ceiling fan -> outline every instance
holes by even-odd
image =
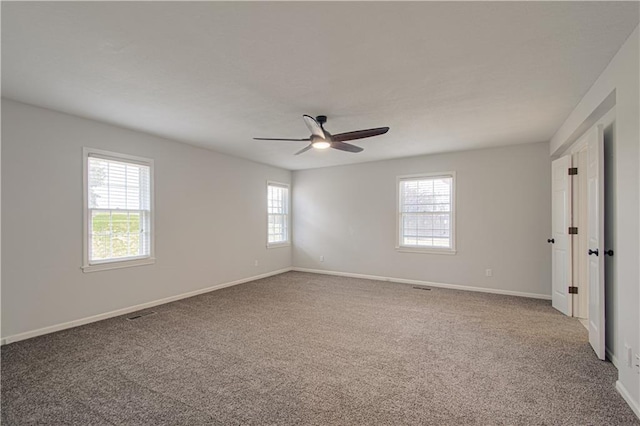
[[[311,143],[294,154],[298,155],[305,152],[312,148],[321,149],[333,148],[344,151],[356,153],[363,151],[363,148],[347,143],[347,141],[371,137],[388,133],[389,127],[383,127],[349,132],[333,135],[324,129],[323,125],[327,122],[327,117],[323,115],[317,116],[315,119],[308,115],[302,115],[306,125],[311,132],[310,138],[299,139],[277,138],[253,138],[256,140],[293,141],[306,141]]]

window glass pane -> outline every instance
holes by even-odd
[[[146,247],[143,243],[147,237],[142,235],[141,231],[144,223],[144,216],[139,212],[120,212],[116,210],[106,211],[97,211],[95,210],[91,212],[91,226],[90,230],[91,244],[91,260],[99,260],[114,259],[126,257],[135,257],[148,254]]]
[[[453,177],[447,176],[432,177],[401,180],[399,189],[400,193],[400,244],[404,246],[447,248],[452,248],[452,225],[451,221],[452,213],[452,195]]]
[[[267,239],[268,243],[284,243],[288,242],[288,212],[289,206],[288,191],[288,187],[269,184],[267,193],[268,233]]]
[[[102,159],[89,156],[88,163],[89,208],[108,209],[150,210],[150,167],[142,165]]]
[[[88,260],[91,262],[150,256],[151,252],[151,167],[146,165],[88,156],[88,185],[89,229]]]

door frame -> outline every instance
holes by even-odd
[[[572,236],[569,232],[572,218],[572,179],[568,172],[572,164],[571,155],[566,155],[554,160],[551,165],[552,183],[552,199],[551,205],[552,221],[551,239],[546,241],[551,242],[552,258],[552,307],[568,316],[573,316],[572,294],[568,290],[573,283],[572,272],[573,274]]]
[[[614,103],[612,107],[590,126],[582,131],[572,144],[571,144],[563,150],[558,152],[550,158],[554,160],[568,155],[572,157],[581,150],[585,148],[587,140],[584,136],[593,131],[597,131],[598,126],[603,126],[605,129],[613,124],[615,125],[616,116]],[[603,309],[606,304],[606,290],[605,295],[600,302]],[[615,352],[615,348],[605,348],[607,354],[610,354],[609,350],[613,349]],[[604,279],[600,284],[603,289],[605,285]],[[570,312],[572,317],[574,310],[572,306]],[[581,253],[574,252],[572,256],[578,255]],[[570,263],[571,267],[573,267],[573,258]],[[578,274],[572,274],[572,280],[574,276]],[[605,198],[603,195],[602,204]],[[617,315],[614,311],[613,316]],[[605,243],[604,240],[601,245]],[[553,270],[551,274],[555,273]],[[606,325],[605,327],[605,334],[606,332]]]

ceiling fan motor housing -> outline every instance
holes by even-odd
[[[316,117],[316,120],[321,126],[327,122],[327,116],[324,115],[320,115]]]

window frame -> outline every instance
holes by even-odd
[[[267,181],[266,188],[266,248],[274,248],[289,247],[291,244],[291,193],[290,184],[276,181]],[[286,233],[287,239],[283,242],[279,242],[269,243],[269,217],[270,215],[268,207],[269,187],[274,186],[288,189],[287,190],[287,199],[286,228]]]
[[[397,176],[396,181],[396,240],[395,249],[399,252],[416,253],[453,255],[457,254],[456,245],[456,216],[457,212],[456,205],[456,171],[448,171],[446,172],[437,172],[414,174]],[[451,222],[450,235],[451,247],[442,248],[434,247],[422,247],[402,245],[401,196],[400,185],[402,181],[428,179],[433,179],[440,177],[452,178],[451,193]]]
[[[83,261],[81,269],[85,272],[92,272],[138,266],[155,264],[155,204],[154,181],[154,160],[147,158],[86,147],[83,147],[82,154],[83,168],[83,182],[82,189],[83,193],[82,197],[83,201]],[[88,177],[89,169],[88,164],[90,156],[109,160],[148,166],[150,170],[149,204],[150,208],[149,217],[150,224],[149,247],[149,255],[141,257],[103,260],[91,262],[89,260],[89,227],[91,224],[89,217],[90,212],[88,192],[89,186]]]

